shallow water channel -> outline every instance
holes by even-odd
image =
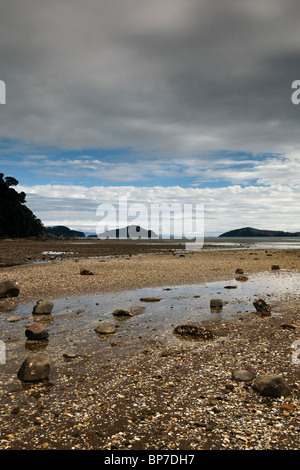
[[[0,364],[0,375],[2,384],[10,377],[15,377],[18,369],[29,351],[44,348],[57,365],[61,365],[68,355],[97,357],[102,360],[106,357],[113,357],[118,355],[134,354],[153,342],[158,341],[166,344],[182,341],[173,334],[174,327],[180,324],[219,319],[223,321],[236,321],[242,318],[246,321],[247,316],[255,313],[253,301],[261,297],[272,306],[272,315],[280,314],[278,308],[280,301],[298,292],[300,273],[279,270],[249,276],[247,281],[243,282],[234,279],[195,285],[168,286],[156,288],[147,288],[122,292],[104,293],[86,296],[50,299],[55,304],[51,315],[32,315],[34,303],[19,306],[14,313],[20,320],[12,323],[7,321],[13,314],[6,313],[0,314],[0,338],[5,347],[5,363]],[[47,341],[27,341],[25,334],[26,327],[36,321],[43,323],[50,335]],[[111,313],[119,308],[130,310],[134,307],[143,307],[138,315],[119,319]],[[102,337],[95,333],[95,328],[103,322],[115,326],[115,334]],[[213,312],[209,307],[211,298],[223,300],[223,309]],[[152,301],[140,300],[152,297]]]

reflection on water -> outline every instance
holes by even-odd
[[[21,306],[17,309],[16,315],[22,319],[15,323],[8,323],[7,320],[11,314],[1,314],[0,319],[2,338],[5,342],[8,350],[12,355],[25,351],[25,326],[35,321],[43,322],[49,333],[49,341],[47,345],[47,350],[51,350],[55,355],[59,349],[63,351],[81,348],[101,348],[102,352],[108,347],[103,340],[99,347],[99,338],[94,331],[101,321],[115,326],[116,332],[113,338],[117,341],[131,342],[133,349],[136,341],[140,341],[144,338],[154,338],[160,341],[176,341],[172,333],[175,326],[183,323],[215,319],[235,321],[249,313],[255,312],[252,302],[258,298],[264,298],[273,307],[287,295],[296,294],[298,290],[300,275],[292,272],[276,271],[249,276],[248,282],[240,282],[235,279],[196,285],[170,286],[155,288],[150,288],[114,293],[105,293],[101,294],[52,300],[55,304],[51,315],[32,316],[32,310],[35,303]],[[135,315],[131,317],[117,317],[112,313],[117,309],[134,310],[134,307],[144,307],[135,310]],[[216,311],[210,310],[210,301],[212,299],[223,299],[223,308]],[[148,299],[160,300],[152,302]],[[30,347],[26,341],[26,348]],[[277,314],[272,310],[272,315]],[[145,297],[147,302],[143,301]]]

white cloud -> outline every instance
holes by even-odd
[[[46,186],[20,187],[27,195],[27,204],[33,211],[47,225],[66,225],[74,229],[89,231],[95,231],[98,221],[96,211],[99,204],[110,203],[117,205],[119,196],[127,196],[129,205],[135,202],[151,204],[158,203],[177,204],[204,204],[205,214],[205,232],[217,235],[228,230],[245,226],[252,226],[263,229],[295,231],[299,230],[298,222],[300,218],[300,197],[298,189],[282,185],[275,187],[254,186],[244,187],[237,185],[220,188],[204,188],[160,187],[108,186],[110,187],[56,186],[44,185]]]

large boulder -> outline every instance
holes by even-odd
[[[252,384],[253,389],[260,393],[260,394],[264,396],[268,396],[276,398],[289,395],[290,391],[290,387],[286,383],[283,377],[279,375],[272,374],[270,375],[263,375],[256,377]]]
[[[0,283],[0,298],[13,297],[15,297],[19,295],[19,289],[18,284],[19,283],[8,280]]]
[[[39,300],[36,304],[33,309],[33,314],[51,314],[54,305],[52,302],[45,300]]]
[[[46,354],[41,352],[39,353],[29,354],[25,359],[18,372],[18,378],[22,381],[26,382],[39,381],[44,380],[48,378],[50,373],[50,363],[49,356]]]

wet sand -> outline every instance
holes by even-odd
[[[30,345],[25,346],[24,328],[26,323],[32,321],[31,315],[15,323],[8,323],[2,333],[9,355],[7,365],[2,365],[1,386],[0,449],[83,449],[116,451],[151,450],[275,450],[279,449],[298,450],[300,442],[300,383],[299,364],[292,361],[293,343],[300,338],[300,330],[290,325],[299,323],[300,300],[297,290],[286,296],[266,299],[273,305],[271,317],[261,317],[252,309],[246,311],[242,304],[240,314],[234,322],[220,316],[200,322],[215,333],[215,339],[201,342],[164,339],[157,334],[157,328],[149,316],[142,314],[132,320],[120,323],[116,335],[98,339],[91,326],[90,338],[80,326],[89,322],[88,312],[68,312],[68,300],[76,296],[99,295],[97,308],[101,308],[101,295],[146,287],[173,287],[193,283],[197,294],[197,284],[216,281],[236,282],[235,269],[242,268],[249,279],[257,273],[269,272],[272,283],[272,265],[280,265],[280,272],[299,273],[299,250],[223,250],[189,253],[182,251],[169,251],[158,254],[144,254],[122,251],[121,256],[109,257],[98,252],[95,259],[85,259],[75,254],[64,260],[33,264],[31,259],[26,264],[0,268],[0,281],[10,279],[19,282],[20,294],[18,298],[0,300],[3,320],[18,310],[18,306],[43,298],[65,300],[67,309],[61,320],[54,312],[50,319],[40,318],[49,329],[49,343],[46,347],[52,358],[52,370],[49,381],[33,384],[21,384],[15,375]],[[232,371],[240,368],[253,371],[256,375],[279,374],[285,379],[291,391],[287,397],[275,398],[260,395],[249,384],[233,380]],[[135,335],[135,323],[145,324],[143,332]],[[79,354],[68,359],[65,354],[70,348]],[[190,294],[187,302],[197,301],[201,310],[201,300]],[[90,270],[93,275],[80,275],[80,269]],[[70,328],[66,327],[70,318]]]

